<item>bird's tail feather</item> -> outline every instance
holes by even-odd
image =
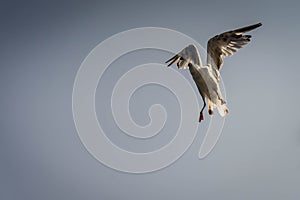
[[[226,105],[226,104],[223,103],[223,104],[220,102],[222,101],[218,102],[218,104],[216,104],[216,106],[220,115],[223,117],[224,116],[227,114],[229,114],[229,111]]]

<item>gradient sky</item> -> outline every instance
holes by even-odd
[[[0,8],[0,53],[0,87],[2,93],[0,103],[1,116],[0,121],[0,199],[6,200],[65,199],[103,199],[107,200],[128,199],[160,200],[165,199],[203,199],[210,200],[227,199],[236,200],[269,199],[276,200],[286,199],[297,200],[300,195],[300,148],[299,99],[300,69],[298,65],[300,40],[299,11],[300,1],[174,1],[169,2],[155,1],[106,1],[60,1],[56,3],[37,1],[1,1]],[[263,26],[251,33],[253,37],[251,43],[232,57],[225,59],[222,75],[226,88],[228,106],[231,112],[226,121],[221,138],[212,153],[202,161],[197,156],[203,136],[200,130],[195,141],[185,155],[172,165],[162,170],[150,174],[135,175],[115,171],[101,164],[88,153],[80,141],[75,128],[72,115],[72,90],[75,77],[82,61],[97,44],[114,34],[133,28],[151,26],[170,28],[189,35],[205,47],[209,38],[224,31],[262,21]],[[109,136],[114,142],[131,150],[145,151],[164,144],[172,137],[178,113],[174,108],[178,103],[167,90],[156,86],[145,87],[135,94],[136,101],[143,100],[145,95],[154,95],[159,92],[162,102],[173,116],[159,137],[149,143],[136,143],[123,136],[111,119],[111,113],[102,112],[106,105],[108,96],[103,95],[111,89],[120,62],[116,61],[110,70],[106,71],[103,81],[107,80],[107,85],[99,85],[96,98],[102,103],[97,104],[98,117],[107,130],[113,130],[118,134]],[[153,101],[148,100],[131,107],[133,117],[141,124],[147,123],[146,111]],[[149,54],[143,61],[152,59],[165,61],[171,54],[146,51],[140,53],[144,55]],[[122,58],[128,70],[140,61],[135,60],[139,53]],[[188,78],[188,72],[182,72]],[[208,119],[202,126],[207,125]]]

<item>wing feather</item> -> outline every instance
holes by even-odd
[[[171,62],[167,65],[170,66],[174,63],[177,63],[178,68],[188,68],[188,64],[191,63],[195,65],[202,66],[201,58],[199,53],[197,49],[194,45],[190,45],[186,47],[176,55],[166,61],[166,63]]]
[[[250,41],[251,35],[242,35],[245,33],[261,26],[263,24],[260,23],[256,24],[241,28],[223,33],[215,36],[208,41],[207,48],[207,64],[212,66],[214,69],[219,71],[222,67],[223,61],[222,57],[230,56],[232,55],[245,45],[249,43]]]

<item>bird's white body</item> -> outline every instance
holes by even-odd
[[[221,116],[224,116],[229,113],[228,109],[226,105],[220,89],[219,78],[220,77],[216,77],[212,68],[210,67],[212,66],[205,66],[197,68],[199,72],[204,78],[204,80],[207,86],[208,90],[208,91],[205,95],[205,96],[208,101],[209,109],[212,110],[213,110],[213,108],[217,107],[218,111]],[[195,82],[197,86],[200,83]]]
[[[214,111],[212,110],[216,107],[217,108],[220,115],[223,116],[229,112],[221,92],[220,87],[219,81],[220,79],[218,75],[217,76],[211,66],[208,65],[204,66],[195,65],[191,65],[189,68],[195,82],[199,90],[200,87],[202,91],[201,91],[208,102],[209,110]]]

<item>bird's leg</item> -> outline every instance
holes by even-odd
[[[199,119],[199,124],[203,119],[204,121],[203,111],[206,106],[206,104],[204,96],[200,93],[204,104],[203,105],[202,110],[201,108]]]
[[[199,120],[199,124],[203,119],[204,121],[204,117],[202,112],[200,112]]]

